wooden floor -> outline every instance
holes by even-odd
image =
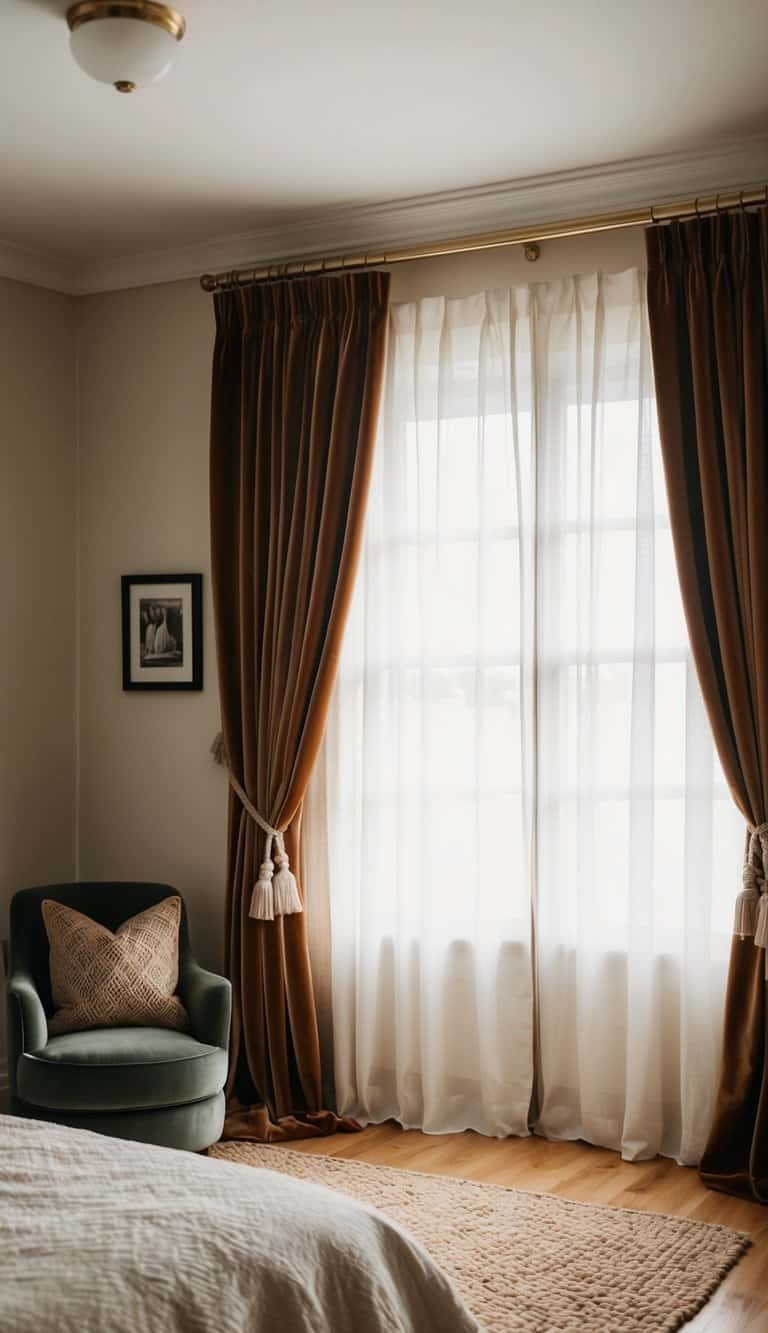
[[[394,1124],[368,1127],[359,1134],[295,1142],[289,1147],[309,1152],[516,1187],[583,1201],[681,1216],[724,1225],[749,1233],[754,1243],[703,1310],[685,1328],[692,1333],[768,1333],[768,1208],[705,1189],[694,1169],[680,1167],[665,1158],[639,1163],[624,1163],[616,1153],[581,1143],[553,1143],[539,1138],[495,1140],[470,1132],[432,1137],[416,1131],[404,1131]]]

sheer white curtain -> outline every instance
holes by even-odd
[[[644,275],[632,272],[537,289],[536,363],[538,536],[537,739],[538,746],[536,924],[539,1007],[540,1112],[536,1129],[550,1137],[582,1138],[620,1150],[629,1159],[660,1154],[695,1163],[703,1150],[714,1106],[733,900],[728,867],[740,858],[744,831],[719,769],[689,651],[675,567],[658,440],[646,316]]]
[[[473,1128],[489,1134],[526,1134],[533,1068],[530,872],[532,767],[531,716],[533,533],[530,401],[518,403],[518,367],[530,359],[529,297],[524,289],[457,301],[429,300],[393,308],[381,432],[367,517],[363,562],[345,640],[327,745],[330,838],[333,860],[331,899],[336,1092],[340,1105],[367,1120],[390,1118],[435,1132]]]
[[[637,1157],[662,1152],[694,1161],[702,1148],[714,1091],[732,894],[729,873],[743,832],[722,785],[686,648],[656,438],[642,274],[631,272],[393,307],[386,389],[362,562],[326,741],[337,1100],[340,1110],[374,1122],[388,1117],[435,1132],[472,1128],[494,1135],[527,1134],[536,1058],[539,1131],[553,1137],[585,1137]],[[538,1002],[534,1006],[532,940],[536,942]]]

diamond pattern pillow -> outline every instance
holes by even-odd
[[[125,921],[115,932],[67,906],[52,900],[42,900],[42,914],[50,945],[50,975],[53,1000],[57,1011],[48,1022],[49,1036],[81,1029],[120,1026],[149,1026],[188,1029],[188,1016],[176,992],[178,981],[178,942],[182,900],[174,895]]]

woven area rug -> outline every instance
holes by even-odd
[[[574,1202],[555,1196],[248,1143],[228,1142],[210,1149],[211,1156],[280,1172],[340,1190],[387,1213],[418,1238],[453,1281],[481,1325],[494,1333],[669,1333],[693,1318],[751,1242],[746,1235],[718,1226],[666,1216]]]

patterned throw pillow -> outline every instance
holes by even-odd
[[[182,900],[174,895],[125,921],[115,932],[67,906],[52,900],[42,901],[42,913],[50,945],[50,975],[53,1000],[57,1010],[48,1023],[49,1035],[82,1029],[121,1026],[149,1026],[188,1029],[188,1015],[175,992],[178,984],[178,941]]]

